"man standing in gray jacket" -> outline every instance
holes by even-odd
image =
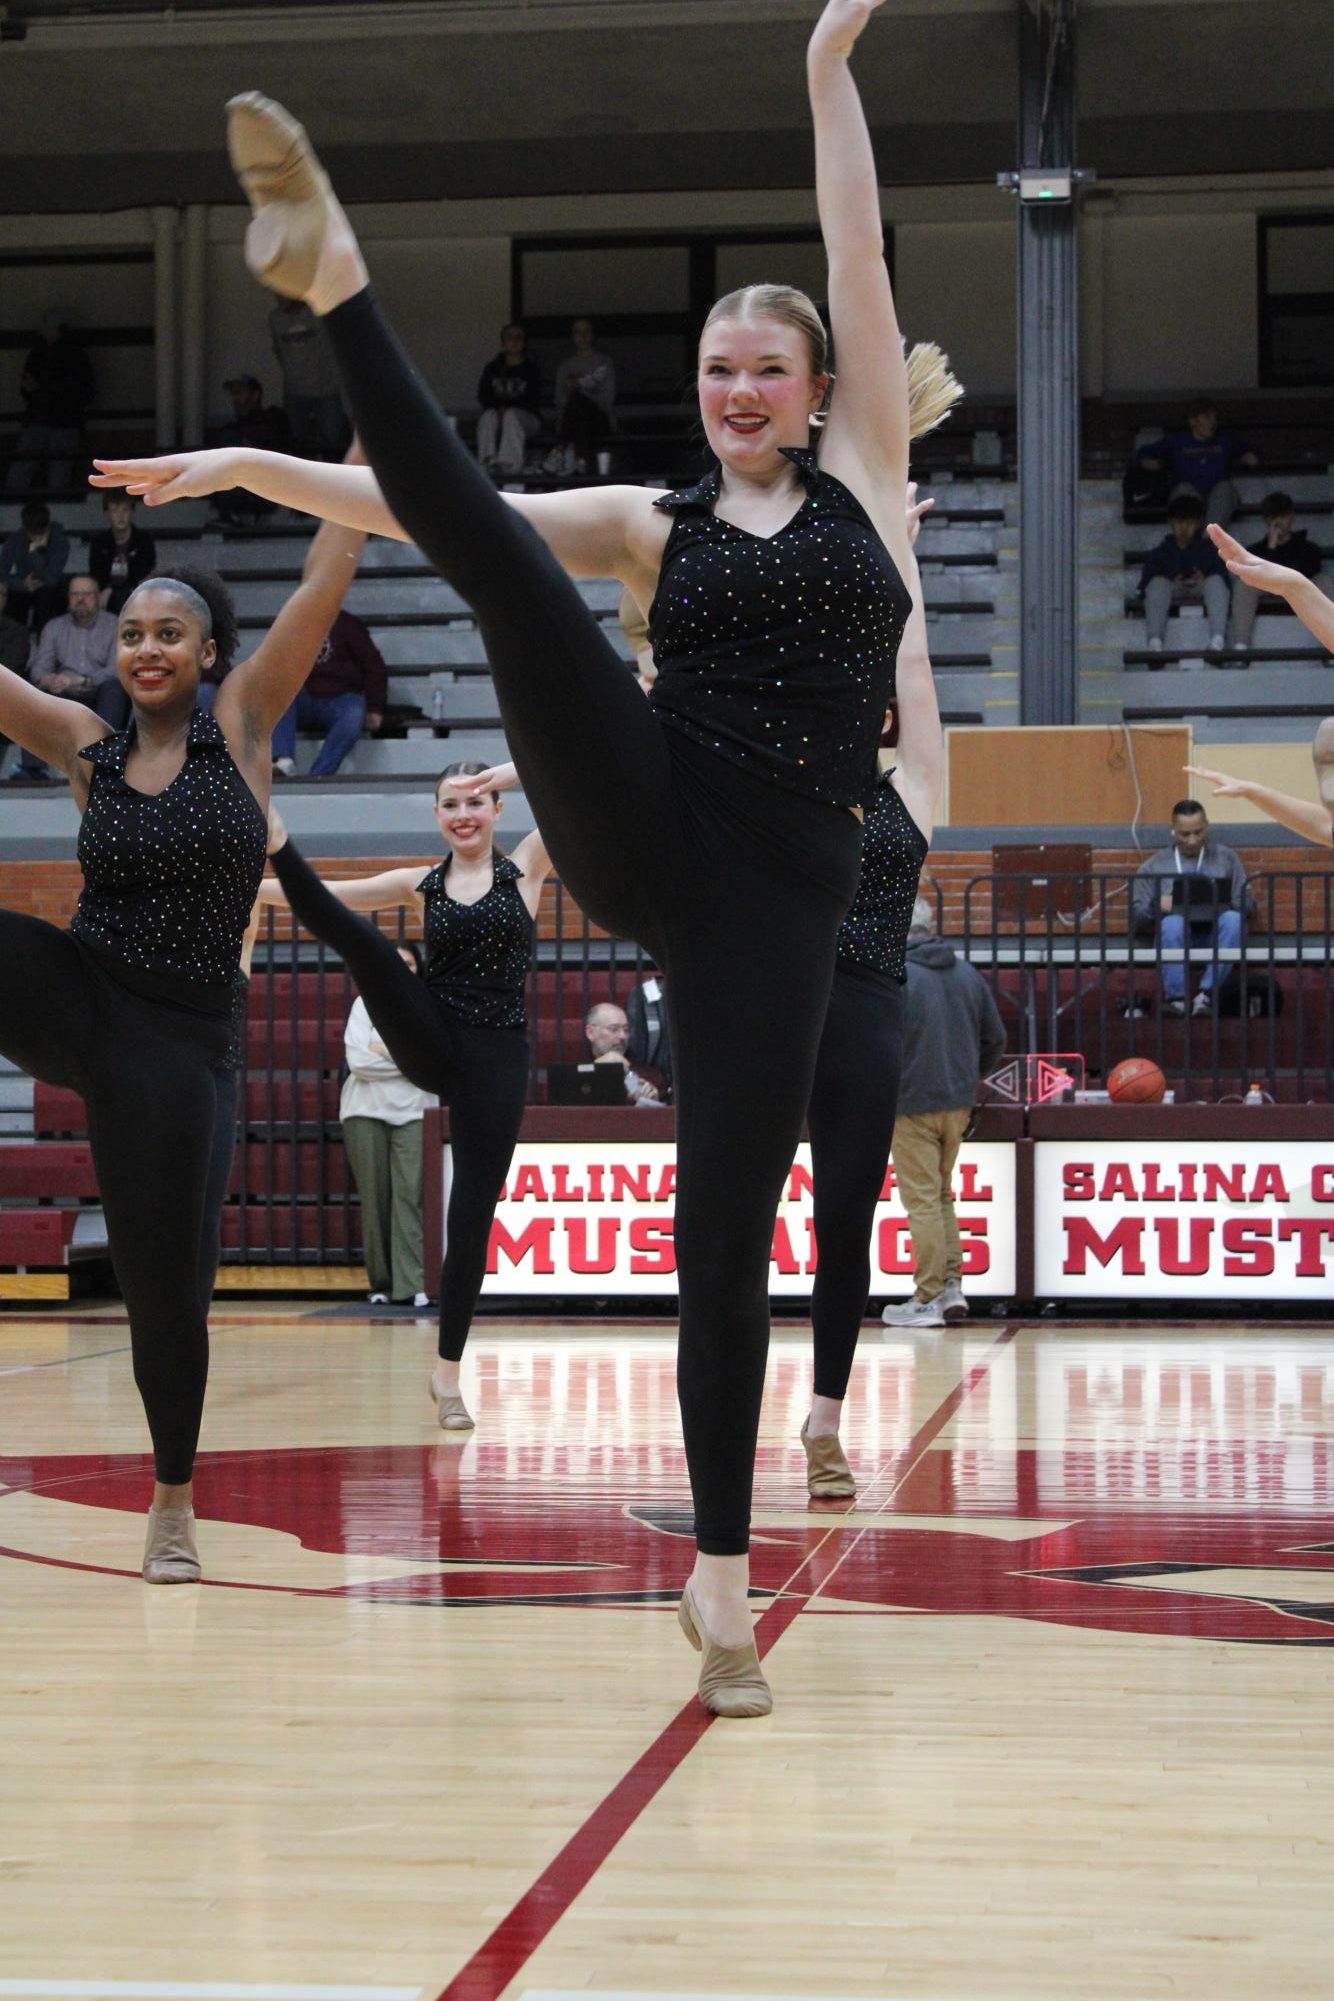
[[[994,1069],[1005,1049],[1004,1031],[991,992],[979,974],[935,933],[934,913],[926,898],[915,902],[909,933],[903,1015],[903,1060],[892,1156],[897,1185],[909,1218],[916,1280],[914,1296],[905,1304],[886,1307],[882,1317],[889,1326],[929,1328],[966,1319],[968,1311],[961,1287],[961,1249],[951,1187],[953,1170],[981,1077]]]
[[[1214,946],[1235,949],[1241,942],[1244,916],[1253,915],[1255,901],[1247,887],[1242,863],[1234,851],[1212,837],[1204,808],[1194,799],[1182,799],[1171,809],[1171,846],[1146,858],[1132,882],[1132,929],[1138,937],[1152,936],[1156,928],[1163,950],[1181,951],[1188,941],[1195,953],[1209,958],[1190,1006],[1192,1014],[1208,1013],[1216,998]],[[1178,1015],[1186,1013],[1186,961],[1178,959],[1162,963],[1161,978],[1166,1009]]]

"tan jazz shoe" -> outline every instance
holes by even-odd
[[[428,1377],[428,1387],[433,1401],[436,1405],[438,1425],[441,1430],[458,1431],[473,1430],[476,1423],[468,1411],[461,1395],[457,1393],[439,1393],[432,1378]]]
[[[329,181],[320,166],[303,128],[281,105],[257,92],[247,92],[228,101],[228,142],[231,162],[255,213],[246,233],[245,255],[252,273],[271,289],[290,297],[303,298],[311,291],[330,214],[336,205]]]
[[[145,1581],[156,1585],[199,1582],[201,1571],[195,1535],[195,1516],[192,1508],[167,1508],[150,1508],[142,1573]]]
[[[807,1459],[808,1493],[815,1498],[842,1498],[855,1496],[856,1491],[855,1479],[837,1436],[831,1435],[811,1438],[808,1433],[807,1422],[803,1422],[800,1435]]]
[[[750,1718],[769,1714],[773,1707],[772,1692],[761,1670],[754,1639],[741,1648],[723,1648],[712,1639],[703,1623],[688,1583],[678,1606],[678,1620],[689,1643],[702,1654],[698,1688],[700,1703],[714,1715],[727,1718]]]

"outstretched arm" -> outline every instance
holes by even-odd
[[[1251,553],[1233,537],[1216,524],[1209,524],[1207,531],[1229,571],[1250,587],[1282,597],[1321,645],[1334,652],[1334,603],[1324,596],[1316,584],[1296,570]]]
[[[6,668],[0,667],[0,732],[46,762],[57,766],[74,777],[78,751],[112,733],[109,726],[94,715],[86,705],[46,693]]]
[[[234,719],[240,719],[250,739],[267,741],[273,728],[305,682],[339,610],[359,563],[365,535],[334,523],[323,524],[308,547],[300,585],[285,604],[253,654],[227,676],[215,702],[215,714],[225,732]],[[361,470],[360,465],[352,462],[342,470]],[[355,444],[348,460],[360,459]]]
[[[1322,805],[1283,793],[1254,781],[1229,775],[1207,767],[1185,766],[1186,774],[1201,779],[1212,785],[1214,797],[1237,797],[1247,799],[1268,817],[1313,842],[1327,846],[1334,846],[1329,813]]]
[[[240,487],[270,501],[353,529],[409,542],[411,538],[390,511],[372,471],[362,464],[336,466],[269,452],[227,447],[138,459],[98,459],[89,483],[102,488],[122,488],[152,507]],[[656,586],[658,560],[671,524],[652,507],[653,495],[629,485],[573,489],[549,495],[504,494],[502,498],[534,528],[571,576],[617,576],[648,602]]]
[[[828,263],[830,315],[838,370],[821,457],[833,468],[830,455],[849,454],[874,478],[885,476],[901,484],[907,478],[909,438],[908,382],[903,347],[884,255],[878,180],[867,122],[850,66],[852,51],[872,15],[884,0],[828,0],[809,43],[807,69],[815,138],[817,206]]]
[[[420,915],[421,903],[415,888],[427,871],[425,867],[387,870],[370,877],[325,881],[325,886],[332,895],[349,908],[360,911],[372,911],[402,907],[416,910]],[[286,909],[290,907],[284,890],[276,878],[265,877],[260,884],[259,901],[263,905]]]

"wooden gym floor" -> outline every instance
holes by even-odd
[[[771,1360],[757,1495],[756,1612],[777,1708],[764,1722],[710,1723],[692,1700],[696,1665],[672,1613],[691,1555],[670,1341],[661,1329],[589,1323],[482,1324],[464,1370],[479,1429],[460,1445],[439,1436],[423,1388],[433,1329],[309,1304],[221,1307],[197,1488],[205,1585],[151,1590],[137,1576],[149,1462],[117,1310],[0,1315],[0,1996],[194,1997],[206,2001],[493,2001],[502,1996],[845,1997],[905,2001],[1328,1996],[1334,1895],[1334,1329],[977,1324],[941,1336],[864,1333],[844,1436],[863,1486],[855,1504],[807,1505],[797,1432],[809,1397],[808,1330],[779,1331]]]

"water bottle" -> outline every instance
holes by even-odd
[[[434,723],[442,723],[445,715],[445,696],[443,688],[437,687],[433,691],[431,701],[431,717]]]
[[[1245,1106],[1262,1106],[1265,1102],[1264,1093],[1258,1085],[1252,1082],[1248,1085],[1244,1100]]]

